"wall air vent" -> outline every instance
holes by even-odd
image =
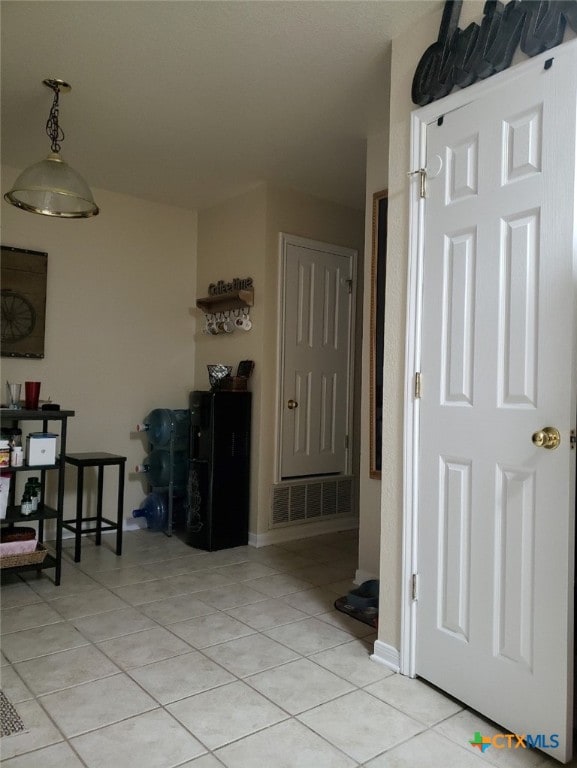
[[[339,516],[352,514],[353,509],[352,496],[353,485],[351,476],[339,476],[320,479],[287,481],[273,486],[271,518],[271,527],[317,521]]]

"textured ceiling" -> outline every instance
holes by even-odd
[[[82,0],[52,1],[3,0],[1,4],[2,161],[19,169],[44,157],[50,148],[44,129],[53,94],[40,83],[44,77],[59,77],[72,83],[72,93],[61,96],[60,121],[66,135],[61,154],[94,186],[183,207],[202,209],[265,180],[359,208],[364,206],[365,136],[384,129],[388,122],[389,40],[441,2],[410,0],[329,1],[157,0]]]

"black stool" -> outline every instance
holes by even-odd
[[[77,467],[77,485],[76,518],[63,521],[63,527],[75,533],[75,545],[74,562],[80,562],[81,556],[81,534],[86,533],[96,533],[96,545],[101,545],[101,531],[117,530],[116,555],[120,556],[122,551],[123,506],[124,494],[124,473],[126,457],[103,452],[87,453],[74,453],[65,455],[65,462]],[[104,466],[112,465],[118,466],[118,490],[117,521],[115,522],[102,516],[103,481]],[[84,480],[84,471],[85,467],[98,467],[97,506],[97,513],[95,517],[82,518]],[[94,527],[84,528],[83,523],[97,522]]]

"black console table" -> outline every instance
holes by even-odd
[[[46,465],[14,467],[3,467],[1,472],[12,474],[6,518],[1,521],[2,525],[26,524],[32,521],[38,521],[38,540],[41,544],[44,540],[44,520],[56,519],[56,542],[54,555],[48,553],[41,564],[18,565],[0,570],[1,575],[24,571],[55,568],[54,582],[57,587],[60,583],[61,575],[64,489],[65,485],[65,463],[67,428],[67,419],[75,415],[74,411],[60,411],[0,409],[0,421],[2,428],[17,427],[19,423],[27,421],[42,421],[42,431],[48,431],[48,422],[59,422],[60,444],[56,465]],[[22,515],[20,505],[15,504],[16,496],[16,477],[22,473],[40,473],[41,494],[37,511],[29,515]],[[56,508],[45,505],[46,476],[47,471],[57,471],[58,479]]]

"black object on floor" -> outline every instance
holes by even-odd
[[[364,610],[370,608],[378,608],[379,598],[379,580],[375,579],[371,579],[362,583],[359,587],[350,591],[347,596],[347,603],[351,606],[359,610]]]
[[[26,730],[25,726],[23,722],[12,704],[0,689],[0,737],[6,736]]]
[[[334,607],[338,610],[372,627],[377,628],[378,624],[378,609],[375,607],[370,607],[362,609],[357,608],[349,603],[348,595],[335,599]]]

